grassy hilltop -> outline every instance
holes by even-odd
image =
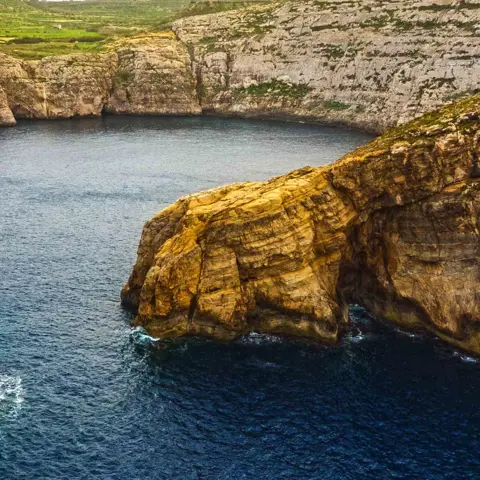
[[[182,16],[221,11],[269,0],[246,0],[240,2],[228,0],[198,0],[194,2],[187,0],[88,0],[81,2],[49,2],[34,0],[0,0],[0,52],[27,59],[39,59],[45,56],[81,52],[99,52],[111,41],[120,36],[133,35],[142,32],[166,30],[174,19]]]

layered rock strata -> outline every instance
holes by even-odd
[[[198,114],[202,112],[226,115],[303,119],[328,123],[342,123],[378,132],[411,119],[480,88],[480,0],[361,0],[308,0],[276,3],[216,14],[187,17],[174,23],[174,31],[123,39],[111,45],[106,53],[52,57],[37,61],[23,61],[0,54],[0,85],[6,93],[9,107],[17,118],[54,118],[81,115],[98,115],[103,111],[122,114]]]
[[[38,119],[55,118],[67,118],[75,116],[81,116],[100,115],[112,87],[112,76],[115,71],[116,59],[114,54],[83,54],[44,58],[40,61],[34,61],[26,62],[0,54],[0,83],[6,94],[9,106],[16,118],[34,118]]]
[[[480,88],[480,0],[436,0],[323,0],[285,2],[215,15],[187,17],[174,24],[175,33],[190,49],[199,84],[203,110],[222,114],[249,116],[272,116],[300,118],[350,124],[377,131],[402,123],[441,106],[447,102]]]
[[[0,54],[0,87],[4,89],[9,107],[16,118],[42,119],[47,118],[68,118],[76,116],[98,116],[104,112],[122,114],[174,114],[185,115],[201,113],[194,78],[190,66],[190,59],[186,47],[176,39],[172,33],[154,34],[123,40],[112,46],[111,51],[100,54],[78,54],[44,58],[40,61],[24,61]]]
[[[117,59],[117,65],[111,94],[105,108],[107,112],[116,114],[185,115],[200,114],[201,110],[196,90],[196,80],[191,69],[191,61],[187,50],[184,45],[176,40],[173,34],[165,34],[156,36],[136,37],[122,41],[115,48]]]
[[[348,323],[348,303],[360,303],[374,313],[405,327],[422,327],[463,348],[480,354],[480,256],[479,204],[480,188],[476,163],[480,149],[480,97],[473,97],[388,132],[368,145],[357,150],[330,166],[319,168],[308,167],[268,181],[234,184],[182,198],[147,222],[143,230],[135,266],[122,294],[123,303],[139,311],[134,323],[161,337],[200,335],[221,339],[232,339],[251,331],[290,335],[332,342],[337,342]]]

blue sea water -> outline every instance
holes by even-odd
[[[119,293],[131,270],[143,222],[181,195],[233,181],[260,180],[309,164],[318,165],[330,162],[371,137],[364,134],[316,126],[203,118],[109,118],[20,124],[17,128],[0,131],[0,479],[355,479],[480,479],[480,366],[476,360],[431,338],[413,336],[379,323],[358,307],[351,310],[354,327],[342,345],[329,348],[252,334],[230,345],[199,340],[175,341],[165,345],[128,326],[132,316],[120,308]]]

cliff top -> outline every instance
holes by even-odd
[[[371,142],[346,155],[341,161],[346,161],[353,158],[357,160],[361,158],[365,158],[372,154],[391,148],[398,144],[399,147],[403,144],[407,145],[431,143],[435,141],[435,137],[443,133],[463,131],[468,130],[473,127],[477,128],[480,115],[480,94],[476,94],[450,103],[439,109],[425,114],[416,119],[388,130],[382,135],[378,137]]]

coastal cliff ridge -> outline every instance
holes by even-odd
[[[214,14],[189,16],[175,21],[171,31],[143,34],[108,43],[102,52],[54,56],[36,60],[24,60],[0,53],[0,86],[6,97],[0,96],[2,112],[0,123],[11,126],[12,118],[63,118],[109,114],[180,115],[212,114],[216,115],[303,120],[352,126],[375,132],[381,132],[480,89],[480,45],[478,41],[480,20],[480,0],[459,1],[455,0],[317,1],[277,2]]]

